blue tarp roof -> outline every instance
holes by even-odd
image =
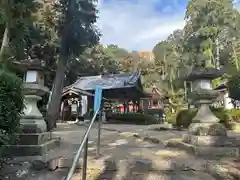
[[[110,89],[129,88],[136,86],[140,78],[140,71],[137,71],[133,73],[112,74],[105,75],[91,76],[81,77],[74,83],[70,86],[72,87],[84,90],[95,90],[97,86],[101,86],[104,90]]]

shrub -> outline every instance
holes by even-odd
[[[6,71],[0,70],[0,141],[1,149],[0,154],[1,162],[5,161],[4,160],[4,153],[6,149],[5,145],[13,144],[16,139],[16,137],[15,133],[18,132],[20,123],[20,115],[24,106],[23,104],[22,85],[22,80],[18,78],[18,77],[11,73]]]
[[[107,118],[108,121],[114,121],[116,123],[132,124],[145,125],[152,124],[156,124],[158,122],[156,117],[155,117],[151,115],[138,113],[128,113],[122,114],[116,113],[112,113],[108,115]]]
[[[228,115],[230,120],[234,122],[239,122],[240,120],[240,110],[238,109],[229,109],[231,110],[226,110],[227,114]]]
[[[177,114],[176,119],[176,126],[178,127],[182,127],[186,128],[191,124],[192,120],[196,114],[197,110],[195,109],[186,109],[181,111],[180,110]]]
[[[197,109],[187,109],[180,111],[177,115],[176,120],[176,124],[178,127],[182,127],[186,128],[191,124],[192,120],[195,116],[197,112]],[[220,123],[224,124],[225,126],[225,127],[229,128],[230,126],[230,119],[228,113],[227,115],[227,111],[222,108],[211,108],[212,112],[220,119]]]
[[[170,111],[166,111],[165,113],[166,117],[166,121],[174,126],[176,126],[176,121],[177,113],[171,113]]]
[[[229,80],[227,84],[229,93],[229,97],[235,100],[240,100],[240,75],[238,74],[233,76],[229,79]]]
[[[230,119],[228,115],[226,110],[223,108],[211,108],[212,111],[216,116],[217,117],[220,119],[220,123],[221,123],[227,128],[231,127],[230,126]]]

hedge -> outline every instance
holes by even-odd
[[[8,145],[14,143],[16,139],[17,138],[15,134],[19,131],[20,121],[20,117],[23,107],[24,107],[22,89],[22,80],[15,75],[10,72],[2,70],[0,70],[0,143],[1,147],[0,152],[0,157],[1,165],[0,163],[1,166],[5,159],[4,157],[4,153],[6,149],[5,145]]]
[[[240,75],[238,74],[235,75],[230,78],[229,79],[228,83],[227,84],[229,93],[229,97],[235,100],[240,100]]]
[[[240,123],[240,109],[229,109],[231,110],[226,110],[227,114],[228,114],[229,118],[231,121]]]
[[[236,119],[240,117],[240,110],[226,110],[223,108],[211,108],[212,112],[220,119],[220,123],[224,124],[227,128],[230,128],[231,124],[231,122],[234,118]],[[179,112],[178,113],[176,119],[176,124],[178,127],[182,127],[186,128],[191,124],[192,120],[195,116],[197,112],[197,109],[185,109],[187,110],[183,110]]]
[[[127,113],[123,114],[117,113],[112,113],[107,115],[107,121],[121,124],[130,124],[145,125],[154,124],[158,123],[158,122],[157,118],[151,115],[138,113]]]

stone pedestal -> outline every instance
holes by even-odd
[[[219,119],[211,112],[207,104],[202,104],[199,109],[197,114],[193,119],[193,123],[189,126],[188,130],[188,134],[184,135],[182,140],[177,140],[169,141],[168,144],[169,147],[175,147],[183,149],[197,156],[206,156],[210,158],[220,156],[239,157],[240,149],[240,142],[236,138],[227,136],[227,130],[223,125],[219,123]]]
[[[25,105],[24,114],[21,119],[20,121],[21,127],[22,132],[27,133],[37,133],[46,132],[46,123],[44,119],[37,106],[37,102],[42,99],[40,98],[42,97],[35,95],[25,95]]]
[[[24,85],[24,91],[25,97],[24,95],[25,101],[25,106],[24,111],[22,117],[20,121],[21,127],[22,132],[27,133],[39,133],[46,132],[46,123],[42,115],[37,106],[37,102],[42,99],[41,96],[42,96],[49,91],[48,88],[43,86],[43,85],[31,83],[27,83],[25,84]]]
[[[46,123],[42,115],[37,106],[37,101],[41,100],[41,96],[49,90],[45,87],[38,84],[24,84],[25,104],[25,108],[22,117],[20,121],[20,130],[19,139],[14,145],[10,145],[8,150],[7,155],[14,156],[41,156],[47,153],[49,150],[59,146],[60,144],[60,138],[53,139],[51,136],[51,132],[46,132]]]
[[[60,146],[60,138],[57,138],[53,139],[50,132],[46,132],[42,133],[20,133],[19,136],[19,141],[14,144],[15,145],[10,145],[7,154],[9,156],[41,156],[46,155],[48,151],[55,148]]]

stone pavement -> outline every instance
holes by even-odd
[[[152,126],[114,125],[104,124],[102,128],[101,145],[101,155],[98,159],[95,155],[96,151],[97,130],[96,127],[92,130],[89,139],[88,180],[173,180],[233,180],[233,177],[226,173],[221,173],[221,176],[217,173],[219,160],[208,160],[197,158],[185,153],[185,152],[174,149],[166,148],[163,142],[170,138],[179,138],[185,132],[177,131],[151,131]],[[54,171],[48,171],[44,169],[40,171],[30,171],[30,173],[22,179],[31,180],[61,180],[66,176],[68,169],[72,162],[72,159],[79,147],[80,142],[85,132],[86,128],[85,126],[62,124],[53,132],[53,136],[60,136],[63,142],[60,149],[51,151],[48,156],[62,157],[63,160],[60,166],[62,168]],[[137,134],[140,136],[155,136],[161,140],[157,143],[153,143],[135,136]],[[81,172],[76,172],[71,180],[77,180],[81,179]],[[230,159],[221,159],[221,161],[230,162]],[[82,162],[82,159],[79,160],[79,166]],[[14,180],[14,178],[4,178],[9,179]],[[220,166],[220,171],[223,171]]]

